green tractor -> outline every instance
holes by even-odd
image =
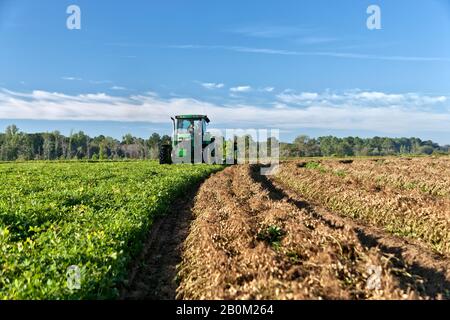
[[[160,164],[169,164],[173,163],[173,159],[183,159],[176,163],[200,163],[205,161],[203,158],[203,152],[204,148],[210,145],[214,140],[206,130],[206,126],[210,121],[206,115],[179,115],[174,118],[171,118],[173,122],[173,133],[172,144],[165,144],[160,146],[160,152],[159,156],[160,160]],[[194,151],[194,145],[201,145],[201,150]]]

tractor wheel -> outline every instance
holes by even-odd
[[[160,164],[170,164],[172,163],[171,158],[171,146],[169,145],[162,145],[160,146],[159,155],[159,160]]]

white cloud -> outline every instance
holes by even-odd
[[[120,86],[114,86],[110,88],[111,90],[122,91],[127,90],[127,88]]]
[[[203,87],[210,90],[223,88],[225,85],[222,83],[200,83]]]
[[[246,86],[239,86],[230,88],[230,91],[233,92],[248,92],[252,90],[251,86],[244,85]]]
[[[65,77],[60,78],[63,80],[70,81],[81,81],[84,79],[76,77],[67,76]]]
[[[110,80],[90,80],[89,83],[94,84],[110,84],[113,82]]]
[[[259,48],[243,47],[239,46],[233,46],[229,47],[222,47],[222,49],[227,50],[238,52],[247,53],[257,53],[275,55],[301,55],[301,53],[294,51],[285,50],[281,49]]]
[[[308,56],[323,57],[347,59],[374,60],[385,61],[412,62],[450,62],[450,57],[440,56],[442,57],[434,56],[416,56],[394,55],[382,55],[358,53],[346,52],[324,51],[295,51],[282,49],[266,48],[260,48],[237,46],[213,45],[194,45],[189,44],[185,45],[171,45],[166,47],[174,49],[211,50],[224,50],[244,53],[267,54],[272,55],[295,56]]]
[[[114,96],[103,93],[76,95],[69,95],[55,92],[37,91],[26,93],[11,91],[3,89],[0,93],[0,119],[7,119],[123,121],[122,122],[140,121],[152,123],[167,123],[170,116],[177,114],[195,113],[207,113],[215,125],[233,128],[245,128],[250,126],[256,128],[266,128],[295,129],[310,128],[332,130],[366,130],[398,135],[407,135],[411,132],[441,132],[450,134],[450,110],[447,96],[426,96],[415,93],[402,94],[395,96],[380,93],[356,91],[340,93],[291,93],[292,97],[288,98],[288,92],[278,96],[279,101],[274,101],[267,107],[238,103],[226,103],[220,104],[203,101],[197,99],[176,97],[165,99],[154,93],[148,93],[123,97]],[[316,96],[315,100],[304,100],[303,98]],[[394,99],[396,103],[390,104],[389,99]]]
[[[289,108],[288,105],[287,105],[283,103],[275,102],[277,103],[273,103],[273,107],[276,109],[285,109]]]
[[[297,42],[301,44],[313,45],[316,44],[322,44],[326,43],[335,42],[339,40],[338,38],[328,37],[303,37],[305,38],[301,38],[296,41]]]
[[[362,92],[354,95],[356,96],[354,97],[358,98],[370,100],[380,100],[392,102],[396,102],[401,101],[404,97],[403,95],[397,94],[388,94],[380,92]]]
[[[427,108],[436,105],[441,105],[448,101],[448,97],[444,96],[431,96],[415,93],[393,94],[374,91],[366,91],[355,90],[347,92],[337,93],[325,92],[320,94],[307,92],[297,93],[290,91],[286,91],[276,96],[282,102],[294,105],[309,106],[337,106],[348,105],[364,107],[398,106],[412,108]]]
[[[296,40],[297,43],[302,44],[312,45],[317,44],[321,44],[339,41],[339,39],[338,38],[326,37],[304,37],[306,38],[301,38]]]
[[[282,101],[286,103],[298,104],[310,100],[314,100],[318,98],[320,94],[315,93],[305,92],[299,94],[287,93],[282,93],[277,96],[277,97]]]
[[[268,92],[269,92],[269,93],[274,91],[276,89],[273,87],[266,87],[261,89],[263,90],[261,91]]]
[[[251,37],[266,38],[281,38],[292,37],[296,36],[311,33],[312,29],[294,26],[247,26],[245,27],[237,28],[233,30],[230,30],[231,32]]]

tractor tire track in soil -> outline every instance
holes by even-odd
[[[133,262],[127,283],[129,284],[121,288],[120,299],[127,300],[171,300],[175,299],[177,285],[176,280],[177,270],[177,266],[181,261],[182,246],[189,232],[189,227],[193,218],[192,212],[193,200],[199,188],[199,185],[193,188],[182,197],[174,202],[166,215],[157,218],[152,226],[142,252],[138,258]]]
[[[180,284],[177,290],[177,298],[182,299],[408,299],[448,297],[450,287],[448,267],[448,258],[435,255],[419,244],[389,235],[377,229],[358,224],[353,220],[343,218],[324,209],[319,205],[306,202],[298,195],[275,182],[259,175],[259,167],[242,165],[230,167],[208,179],[199,190],[193,208],[194,220],[184,246],[178,276]]]

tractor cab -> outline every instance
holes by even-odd
[[[175,119],[171,118],[174,124],[174,135],[173,133],[174,142],[180,142],[186,139],[194,139],[194,133],[201,134],[202,138],[206,133],[206,126],[210,121],[208,117],[204,115],[180,115],[175,117]]]

